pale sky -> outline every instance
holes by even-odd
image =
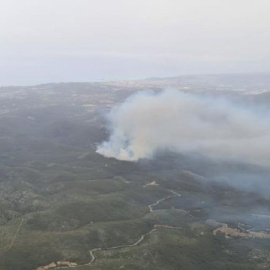
[[[187,74],[221,73],[270,72],[270,0],[97,0],[0,0],[0,85],[26,85],[51,82],[86,81],[98,81],[102,80],[143,78],[155,76],[171,76]]]

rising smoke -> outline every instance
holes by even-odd
[[[107,157],[113,157],[120,160],[136,161],[145,158],[152,158],[157,151],[171,151],[204,155],[211,158],[234,160],[262,165],[270,165],[270,153],[269,149],[270,141],[270,124],[269,115],[263,115],[251,109],[238,106],[228,100],[217,98],[204,97],[193,94],[188,94],[175,90],[165,90],[159,93],[145,92],[136,94],[127,99],[123,104],[113,109],[108,116],[111,126],[111,131],[109,140],[98,146],[97,152]]]

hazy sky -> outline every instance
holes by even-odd
[[[85,81],[109,79],[138,78],[156,76],[167,76],[183,74],[237,72],[270,72],[270,0],[97,0],[0,0],[0,85],[29,84],[66,81]]]

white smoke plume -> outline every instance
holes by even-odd
[[[244,162],[248,162],[260,165],[270,165],[270,123],[269,114],[262,116],[258,112],[245,108],[236,106],[228,101],[215,98],[204,97],[192,94],[188,94],[175,90],[166,90],[159,93],[147,92],[136,94],[127,99],[123,104],[113,109],[108,116],[111,124],[111,133],[109,140],[98,146],[97,152],[107,157],[113,157],[120,160],[136,161],[143,158],[152,158],[156,151],[169,150],[184,153],[197,153],[212,158],[231,159]]]

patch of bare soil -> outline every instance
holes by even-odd
[[[226,234],[224,235],[228,237],[230,236],[234,237],[251,238],[257,238],[266,239],[270,239],[270,234],[264,233],[265,232],[261,232],[247,231],[249,230],[244,231],[237,229],[230,228],[227,224],[225,224],[220,227],[214,230],[213,233],[215,235],[219,234],[217,233],[221,233]]]

